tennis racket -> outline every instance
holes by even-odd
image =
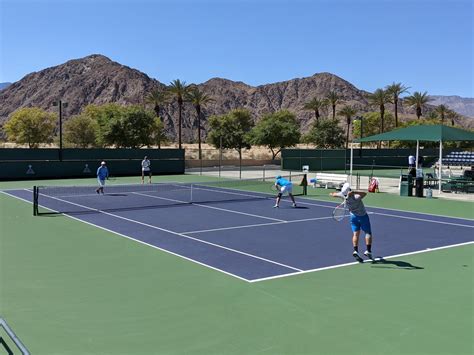
[[[276,192],[280,192],[281,191],[281,187],[278,185],[272,184],[271,186],[271,190]]]
[[[339,222],[340,221],[342,221],[345,216],[347,211],[346,202],[344,201],[334,209],[332,214],[334,219]]]

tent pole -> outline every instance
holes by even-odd
[[[353,145],[351,142],[350,159],[350,180],[349,182],[352,187],[352,182],[353,166]]]
[[[417,140],[416,151],[416,158],[415,165],[416,169],[418,169],[419,153],[419,140]]]
[[[440,140],[439,153],[439,174],[438,172],[439,178],[439,192],[441,195],[441,191],[442,179],[441,181],[442,175],[442,140]]]

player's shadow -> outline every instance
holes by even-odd
[[[393,269],[410,270],[421,270],[425,268],[418,266],[416,266],[408,262],[399,260],[388,260],[381,257],[379,258],[378,258],[372,262],[372,267],[379,268],[389,268]]]

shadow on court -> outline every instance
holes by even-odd
[[[411,263],[399,260],[387,260],[381,257],[376,259],[376,260],[372,262],[372,267],[377,268],[387,268],[405,270],[420,270],[424,269],[423,267],[412,265]]]

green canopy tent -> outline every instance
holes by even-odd
[[[474,141],[474,132],[452,127],[441,125],[416,125],[394,130],[379,134],[354,140],[355,143],[382,141],[417,141],[416,156],[416,167],[418,167],[419,145],[419,141],[439,141],[439,169],[438,176],[440,181],[439,186],[439,190],[441,193],[442,149],[442,143],[446,141]],[[352,181],[353,153],[353,148],[351,144],[350,171],[350,176]]]

